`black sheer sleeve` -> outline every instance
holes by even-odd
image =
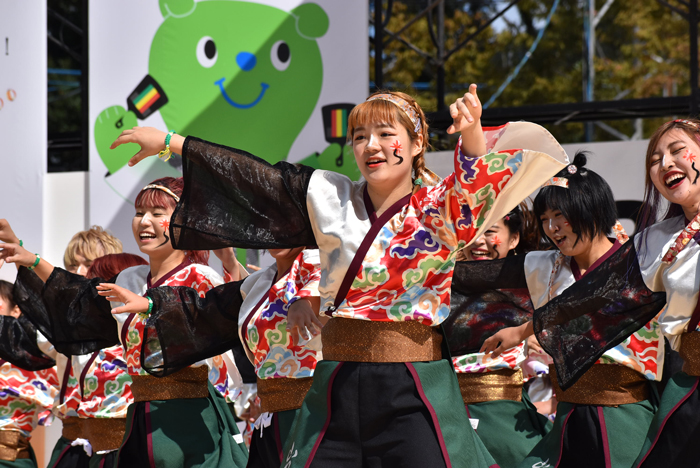
[[[524,255],[520,255],[492,261],[457,262],[454,271],[451,293],[451,314],[443,323],[451,355],[456,356],[477,353],[485,340],[501,329],[520,325],[532,319],[533,309],[524,273]]]
[[[79,275],[70,273],[56,266],[45,284],[33,271],[20,267],[13,294],[16,301],[22,311],[37,328],[54,346],[57,351],[66,355],[82,355],[119,344],[117,324],[111,313],[111,305],[105,298],[97,294],[96,285],[105,281],[99,278],[89,280]]]
[[[184,191],[171,219],[170,230],[174,248],[185,250],[206,250],[232,246],[242,248],[279,248],[316,245],[306,205],[306,194],[313,169],[305,166],[279,162],[273,166],[263,160],[243,151],[209,143],[189,136],[183,146],[183,163]]]
[[[153,312],[144,325],[144,335],[141,353],[141,364],[143,369],[155,376],[166,376],[204,359],[223,354],[240,342],[238,331],[238,316],[243,299],[240,292],[242,281],[226,283],[208,291],[205,297],[201,299],[196,290],[186,287],[161,287],[150,289],[145,294],[153,300]]]
[[[653,292],[647,288],[642,277],[633,241],[629,241],[603,263],[534,313],[534,330],[542,348],[553,357],[561,389],[568,389],[608,350],[619,344],[650,321],[661,311],[667,299],[664,292]]]
[[[45,355],[39,348],[37,344],[37,332],[35,326],[23,315],[18,318],[10,316],[0,316],[0,358],[5,360],[16,366],[29,371],[37,371],[50,368],[56,365],[55,360]]]

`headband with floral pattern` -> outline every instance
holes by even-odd
[[[397,96],[388,93],[386,94],[378,94],[371,96],[367,99],[367,102],[377,100],[381,100],[393,103],[404,112],[414,125],[414,132],[420,135],[421,125],[421,120],[415,109],[405,100]]]

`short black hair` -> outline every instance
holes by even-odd
[[[13,297],[13,283],[4,280],[0,280],[0,296],[8,303],[10,311],[15,307],[15,303]]]
[[[569,223],[577,238],[575,245],[582,236],[592,239],[602,234],[606,236],[610,234],[617,220],[617,212],[615,200],[610,187],[602,177],[593,171],[585,168],[587,157],[586,152],[581,151],[576,153],[573,163],[576,169],[575,173],[571,174],[567,167],[554,176],[568,179],[568,188],[552,185],[543,187],[534,199],[533,209],[538,221],[547,209],[554,210],[559,210]],[[545,234],[540,221],[538,227],[543,239],[552,242]]]

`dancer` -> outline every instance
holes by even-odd
[[[456,253],[568,162],[564,151],[544,129],[528,123],[512,123],[483,134],[480,123],[481,107],[473,84],[469,93],[450,106],[454,123],[448,131],[463,134],[455,153],[455,173],[433,187],[421,187],[425,178],[423,156],[428,144],[427,125],[422,110],[410,96],[397,92],[377,93],[351,111],[348,136],[364,181],[354,182],[339,174],[283,163],[272,166],[247,153],[192,138],[184,138],[144,127],[124,131],[112,146],[133,142],[142,147],[130,164],[163,150],[183,154],[187,189],[170,226],[177,248],[205,248],[226,246],[278,248],[319,245],[321,274],[319,289],[323,313],[331,317],[322,333],[324,360],[318,363],[312,384],[286,444],[284,466],[357,466],[379,462],[399,466],[487,466],[495,464],[471,430],[451,363],[442,356],[439,326],[449,313],[449,287]],[[157,310],[182,307],[182,303],[160,300],[170,292],[154,289],[147,292]],[[530,149],[505,151],[507,145]]]
[[[52,359],[26,353],[25,364],[31,364],[34,369],[26,370],[18,367],[5,360],[4,351],[0,360],[0,431],[0,467],[27,468],[37,468],[37,461],[33,450],[29,442],[33,430],[39,425],[47,425],[51,420],[51,411],[58,384],[55,367]],[[12,284],[6,281],[0,280],[0,320],[3,333],[3,352],[7,342],[22,335],[6,333],[10,330],[17,331],[21,325],[17,322],[21,315],[20,310],[12,298]]]
[[[19,269],[13,296],[25,313],[19,318],[30,317],[43,333],[38,333],[34,327],[23,327],[21,343],[12,347],[6,359],[21,367],[25,367],[23,356],[27,354],[37,355],[35,348],[56,360],[59,385],[53,411],[63,422],[63,431],[53,450],[48,466],[52,468],[99,466],[103,468],[111,468],[125,431],[126,408],[132,402],[130,382],[119,346],[104,349],[87,354],[67,356],[57,352],[50,340],[55,340],[54,331],[48,319],[48,314],[39,293],[44,284],[38,277],[26,269]],[[98,226],[94,226],[88,230],[80,232],[73,236],[66,249],[63,262],[82,276],[90,271],[84,267],[95,262],[95,267],[110,266],[116,275],[114,268],[142,264],[145,260],[129,254],[111,254],[107,252],[121,251],[121,242]],[[0,220],[0,240],[10,243],[22,244],[6,220]],[[106,259],[113,255],[117,255],[121,261],[110,262]],[[80,259],[77,269],[75,257]],[[106,252],[106,256],[97,258]]]
[[[657,408],[658,401],[654,382],[660,380],[664,357],[663,342],[657,320],[652,318],[646,325],[606,352],[576,383],[565,389],[559,386],[554,368],[550,368],[551,379],[559,403],[553,429],[532,451],[520,466],[529,468],[547,463],[554,467],[580,467],[587,466],[630,467],[643,443],[646,430]],[[610,187],[599,175],[585,167],[586,157],[580,153],[574,158],[574,163],[558,174],[538,193],[534,203],[534,214],[540,219],[542,232],[558,250],[529,253],[524,262],[526,281],[535,308],[544,306],[578,282],[584,282],[622,249],[627,237],[621,233],[616,240],[607,237],[616,227],[616,208]],[[502,351],[522,342],[530,334],[522,331],[532,329],[532,321],[520,326],[502,330],[484,342],[482,351],[497,357]],[[575,348],[566,351],[574,354]]]
[[[154,311],[150,316],[145,332],[153,343],[157,339],[158,347],[143,348],[145,369],[157,376],[168,375],[205,356],[212,355],[243,342],[248,356],[255,366],[257,377],[257,388],[262,414],[257,419],[251,442],[248,467],[279,468],[282,461],[282,450],[294,419],[312,383],[312,377],[320,352],[320,337],[318,332],[327,318],[317,318],[319,308],[318,285],[320,277],[318,250],[288,249],[270,249],[270,253],[276,260],[275,264],[248,277],[238,284],[231,283],[216,289],[227,294],[213,301],[207,296],[208,306],[182,309],[183,314],[177,314],[168,309]],[[142,313],[150,307],[148,301],[116,285],[104,284],[117,300],[128,304],[133,311],[139,301]],[[316,325],[309,331],[305,325],[288,322],[287,315],[296,309]],[[232,321],[238,321],[238,331],[229,326]]]
[[[146,373],[141,366],[141,346],[148,346],[148,337],[143,334],[146,315],[115,315],[116,324],[111,313],[112,305],[104,298],[110,293],[94,289],[103,279],[86,280],[51,265],[15,244],[5,244],[1,256],[23,266],[32,266],[36,262],[35,272],[45,283],[42,295],[53,328],[61,331],[61,345],[54,343],[59,350],[84,347],[84,343],[121,342],[128,373],[133,381],[131,388],[134,399],[127,412],[126,435],[114,465],[121,467],[159,466],[176,467],[206,466],[217,467],[245,466],[247,456],[231,414],[221,393],[228,393],[235,399],[236,372],[232,357],[226,363],[221,355],[198,363],[164,380],[157,380]],[[162,178],[145,187],[136,198],[136,213],[132,226],[135,239],[141,251],[149,257],[149,265],[130,268],[117,275],[116,283],[141,295],[149,287],[159,286],[194,285],[201,294],[221,283],[221,276],[205,265],[208,252],[173,251],[167,229],[171,214],[182,192],[182,179]],[[227,270],[238,274],[238,265],[228,265]]]
[[[501,271],[522,272],[524,256],[510,257],[507,265],[491,260],[506,257],[517,249],[521,238],[525,238],[524,217],[520,208],[516,208],[496,223],[474,242],[460,252],[466,257],[480,261],[458,261],[455,267],[451,296],[451,312],[443,325],[464,402],[471,423],[482,441],[501,468],[516,467],[551,428],[551,423],[539,413],[523,389],[524,377],[521,365],[525,359],[525,344],[522,343],[493,359],[479,351],[485,339],[501,328],[518,325],[531,319],[533,310],[526,286],[509,288]],[[497,283],[498,291],[492,285],[484,292],[488,282]],[[521,273],[518,277],[524,279]]]
[[[698,181],[697,159],[700,154],[700,119],[672,120],[660,126],[650,138],[646,156],[646,175],[645,208],[642,225],[649,226],[638,238],[639,261],[645,281],[651,290],[666,292],[667,305],[658,319],[664,334],[673,348],[679,352],[684,362],[682,371],[672,376],[664,390],[659,410],[651,425],[644,445],[634,466],[644,468],[664,466],[683,467],[700,467],[700,458],[695,445],[700,433],[700,393],[698,386],[700,379],[700,333],[697,326],[700,321],[700,308],[698,297],[700,278],[697,274],[700,252],[697,233],[700,229],[700,188]],[[661,197],[670,204],[663,221],[654,224],[661,214]]]

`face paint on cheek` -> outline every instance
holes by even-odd
[[[570,226],[569,222],[567,221],[565,221],[564,224],[566,226]]]
[[[696,185],[697,182],[699,177],[700,177],[700,171],[695,167],[695,163],[693,162],[691,165],[692,169],[694,170],[696,174],[695,178],[693,182],[693,185]]]
[[[158,246],[159,247],[163,246],[169,243],[170,241],[168,234],[169,230],[169,224],[170,226],[169,220],[161,220],[160,222],[160,226],[164,229],[164,233],[163,233],[165,240],[163,243]]]
[[[397,152],[402,151],[402,147],[401,143],[398,139],[389,147],[394,150],[393,155],[400,160],[394,165],[398,165],[403,163],[404,159],[404,158],[399,155]]]

